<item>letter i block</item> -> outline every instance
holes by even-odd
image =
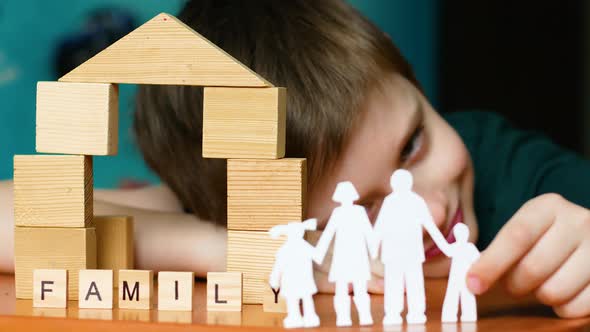
[[[148,310],[152,308],[153,290],[153,271],[147,270],[119,270],[119,308],[124,309],[144,309]]]
[[[33,307],[50,308],[67,308],[67,270],[38,269],[33,271]]]
[[[194,272],[158,272],[158,310],[192,311],[192,305],[194,285]]]
[[[242,307],[242,273],[238,272],[209,272],[207,275],[207,311],[241,311]]]
[[[113,309],[113,270],[79,270],[79,308],[106,309]]]

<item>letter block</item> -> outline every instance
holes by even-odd
[[[37,152],[89,155],[116,155],[118,142],[118,87],[111,84],[85,83],[37,82],[36,147]]]
[[[79,270],[79,304],[79,308],[100,309],[113,309],[113,270]]]
[[[209,272],[207,275],[207,311],[242,311],[242,273],[238,272]]]
[[[277,159],[284,157],[285,151],[286,105],[286,88],[239,88],[217,87],[205,87],[203,102],[203,134],[202,153],[204,158],[221,158],[225,159],[240,158]]]
[[[133,217],[129,216],[94,216],[94,223],[96,228],[97,244],[97,269],[109,269],[114,271],[114,285],[118,288],[118,270],[129,270],[134,269],[134,234]]]
[[[143,309],[147,310],[151,309],[153,300],[153,271],[149,270],[119,270],[119,298],[119,308],[126,309]]]
[[[14,160],[14,213],[16,226],[41,227],[91,227],[93,219],[93,172],[92,157],[77,155],[15,155]]]
[[[67,308],[67,270],[38,269],[33,271],[33,307],[46,308]]]
[[[285,299],[281,296],[280,292],[280,288],[277,289],[271,288],[267,281],[267,286],[264,291],[263,296],[263,312],[270,312],[287,313],[287,309]]]
[[[194,290],[194,272],[162,272],[164,271],[158,273],[158,310],[192,311],[193,296]]]
[[[290,222],[303,220],[305,212],[305,206],[307,183],[306,159],[286,158],[277,160],[233,159],[227,161],[227,226],[229,230],[268,231],[271,227]]]

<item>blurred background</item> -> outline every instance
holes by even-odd
[[[590,115],[587,85],[589,77],[587,68],[588,34],[590,28],[585,22],[590,12],[586,1],[556,1],[546,2],[520,1],[354,0],[348,1],[389,34],[413,66],[428,98],[440,112],[448,112],[473,109],[494,111],[502,114],[519,127],[543,132],[562,145],[590,157]],[[35,153],[35,87],[37,81],[55,80],[65,73],[160,12],[177,13],[185,0],[63,0],[57,1],[35,0],[1,0],[0,9],[0,180],[12,178],[12,155]],[[123,85],[120,92],[119,154],[115,157],[95,157],[95,186],[105,188],[146,182],[154,183],[159,180],[146,168],[134,143],[130,130],[135,86]]]

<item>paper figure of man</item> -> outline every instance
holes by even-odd
[[[447,251],[448,256],[452,259],[446,293],[443,305],[442,318],[442,322],[456,322],[459,304],[461,304],[461,322],[473,322],[477,320],[477,309],[475,296],[469,290],[466,284],[467,273],[472,264],[480,257],[480,253],[473,243],[468,242],[469,230],[467,226],[462,223],[458,223],[453,229],[456,242],[450,245]]]
[[[425,260],[423,240],[423,227],[425,228],[441,251],[446,254],[448,244],[434,222],[432,216],[424,199],[412,191],[413,178],[410,172],[402,169],[397,169],[391,177],[390,182],[393,191],[385,198],[375,224],[376,248],[381,244],[381,260],[384,265],[384,314],[383,325],[396,325],[402,323],[401,314],[404,308],[404,285],[406,291],[408,306],[408,312],[406,319],[409,324],[422,324],[426,322],[425,310],[426,308],[423,270],[422,265]]]
[[[367,291],[367,282],[371,279],[369,252],[373,247],[373,234],[370,221],[364,208],[353,203],[360,197],[351,182],[346,181],[338,184],[332,198],[336,202],[342,204],[333,210],[332,214],[320,238],[316,247],[319,262],[323,261],[333,237],[335,240],[333,254],[328,280],[335,283],[334,307],[337,317],[336,326],[352,326],[351,315],[351,301],[349,293],[349,284],[353,284],[354,300],[359,316],[360,325],[371,325],[373,322],[370,309],[370,298]]]
[[[316,249],[303,238],[305,230],[315,230],[317,226],[317,219],[309,219],[303,222],[296,222],[285,225],[274,226],[269,232],[272,238],[277,238],[283,235],[287,236],[285,243],[279,248],[275,256],[275,262],[269,280],[270,286],[275,289],[280,288],[280,295],[285,298],[288,313],[283,322],[284,328],[317,327],[321,322],[315,310],[313,296],[317,291],[313,273],[313,265],[312,260]],[[303,307],[303,317],[300,311],[300,301]]]

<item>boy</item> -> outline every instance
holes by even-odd
[[[308,217],[318,218],[318,228],[322,228],[335,205],[329,199],[337,183],[346,180],[353,182],[361,197],[357,204],[364,205],[373,221],[383,199],[389,192],[389,177],[396,168],[406,168],[414,175],[416,192],[425,199],[440,230],[450,240],[452,226],[462,221],[470,228],[470,241],[475,242],[480,231],[479,246],[487,248],[470,271],[467,282],[474,294],[481,294],[502,277],[514,294],[535,293],[540,301],[551,306],[561,317],[578,317],[590,313],[590,261],[586,259],[590,249],[590,213],[585,207],[590,206],[590,164],[580,158],[560,149],[544,138],[514,130],[496,116],[481,113],[453,114],[444,120],[424,98],[409,66],[389,38],[342,0],[256,1],[204,0],[189,2],[179,16],[181,20],[277,86],[288,87],[287,157],[308,157],[309,174]],[[170,188],[147,189],[134,193],[97,193],[96,199],[115,203],[96,202],[96,214],[132,214],[136,217],[137,263],[139,268],[167,269],[190,269],[202,275],[208,270],[223,270],[225,263],[225,162],[201,158],[202,88],[163,86],[142,86],[139,92],[135,128],[138,143],[147,162]],[[3,212],[1,233],[9,235],[0,240],[3,269],[12,269],[12,211]],[[427,240],[425,276],[439,276],[448,274],[448,262]],[[370,284],[370,290],[382,293],[384,281],[377,275]],[[319,271],[318,289],[331,290],[325,272]],[[10,184],[3,184],[4,191],[10,191]],[[127,203],[135,208],[122,207]]]

